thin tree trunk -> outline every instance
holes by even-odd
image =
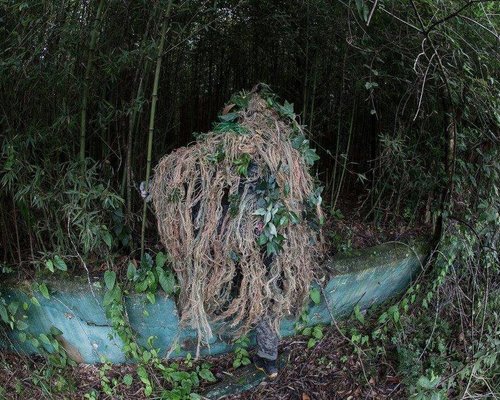
[[[306,122],[307,102],[307,94],[309,67],[309,2],[307,2],[307,11],[306,34],[306,47],[305,58],[306,56],[305,73],[304,85],[303,96],[303,110],[302,114],[303,124],[307,123]]]
[[[126,164],[124,172],[124,178],[126,175],[126,181],[125,185],[126,191],[126,214],[128,221],[131,214],[131,195],[132,177],[131,179],[132,171],[132,158],[133,138],[133,134],[135,129],[137,117],[137,109],[135,105],[131,115],[129,123],[129,127],[126,158]],[[143,75],[140,79],[139,85],[135,99],[137,101],[142,97],[144,76]]]
[[[162,26],[161,35],[157,56],[155,73],[152,96],[150,116],[148,137],[147,156],[147,160],[145,182],[145,191],[147,192],[149,188],[149,182],[151,167],[153,136],[154,131],[156,107],[158,96],[158,90],[164,44],[166,35],[168,20],[173,0],[170,0],[168,4],[165,19]],[[144,254],[144,245],[147,209],[147,202],[144,201],[141,232],[141,261]]]
[[[85,157],[86,124],[87,116],[87,110],[89,91],[89,83],[90,77],[98,34],[102,10],[104,4],[104,0],[100,0],[98,7],[94,24],[91,34],[89,49],[86,68],[84,78],[80,124],[80,151],[79,158],[83,168]]]
[[[312,133],[313,125],[314,112],[315,100],[316,93],[317,75],[318,65],[316,61],[315,60],[314,67],[313,85],[312,89],[311,106],[309,120],[309,129]]]
[[[344,56],[342,66],[342,74],[339,97],[338,114],[338,120],[336,142],[336,146],[334,162],[334,168],[332,177],[330,205],[332,206],[333,213],[335,210],[333,207],[335,191],[337,176],[337,169],[339,153],[340,143],[340,134],[342,123],[342,117],[343,95],[345,83],[345,66],[347,57],[347,53],[348,49],[345,49]]]
[[[343,163],[343,165],[339,182],[334,202],[332,206],[332,210],[335,210],[336,205],[341,191],[344,178],[349,152],[352,135],[354,122],[354,116],[356,112],[356,99],[354,102],[351,118],[348,139],[345,157]]]

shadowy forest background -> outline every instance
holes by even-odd
[[[0,277],[34,277],[48,273],[47,260],[61,260],[77,272],[100,271],[130,258],[140,259],[140,253],[160,250],[154,217],[137,190],[161,156],[196,139],[192,133],[208,131],[233,93],[251,89],[257,82],[266,82],[279,97],[292,103],[321,159],[312,170],[324,187],[323,204],[330,217],[326,224],[333,251],[348,251],[352,244],[351,222],[369,233],[398,241],[398,233],[423,227],[434,238],[432,254],[414,290],[414,298],[394,320],[373,323],[384,330],[364,352],[378,359],[384,355],[403,378],[408,395],[473,398],[498,396],[500,379],[499,276],[499,102],[500,2],[452,0],[260,1],[16,1],[0,1]]]

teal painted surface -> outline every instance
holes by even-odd
[[[330,310],[336,319],[350,314],[357,303],[363,309],[378,304],[403,291],[418,271],[426,253],[424,244],[417,244],[412,247],[400,244],[388,244],[354,252],[348,256],[336,257],[326,263],[331,276],[323,290],[325,297],[320,304],[310,308],[311,324],[331,322]],[[52,325],[62,331],[68,353],[79,362],[96,363],[103,357],[112,362],[119,363],[128,361],[123,354],[121,341],[115,334],[106,316],[102,302],[104,293],[99,284],[94,284],[92,292],[86,281],[46,281],[52,295],[48,301],[39,293],[27,293],[21,288],[7,288],[8,301],[13,300],[30,303],[30,297],[35,296],[40,303],[40,307],[31,305],[27,312],[29,325],[28,332],[35,335],[48,332]],[[192,329],[180,329],[178,312],[174,300],[159,292],[155,304],[150,304],[144,295],[132,294],[126,297],[126,307],[130,323],[136,333],[139,343],[145,345],[148,337],[155,337],[154,346],[166,355],[171,351],[170,357],[183,356],[189,352],[195,354],[197,342],[196,334]],[[213,355],[232,350],[228,337],[214,337],[210,345],[202,348],[201,355]],[[2,340],[0,346],[13,350],[30,353],[35,352],[35,348],[18,340],[16,332],[10,332],[8,340]],[[294,334],[294,320],[287,320],[282,323],[281,332],[284,337]]]

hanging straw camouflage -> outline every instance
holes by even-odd
[[[208,340],[213,334],[210,323],[219,322],[235,335],[243,334],[253,327],[262,315],[272,315],[277,329],[282,316],[299,314],[307,300],[310,284],[317,266],[319,235],[310,222],[321,220],[320,197],[309,171],[309,166],[317,157],[314,150],[310,149],[300,126],[296,121],[290,104],[281,105],[269,94],[265,97],[253,92],[237,96],[225,109],[213,131],[201,136],[195,144],[180,148],[161,159],[156,168],[151,192],[161,240],[172,257],[180,286],[179,306],[182,324],[188,324],[198,331],[199,339]]]

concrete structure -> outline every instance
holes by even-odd
[[[31,305],[27,311],[29,328],[25,331],[35,335],[48,332],[53,325],[63,332],[62,342],[69,355],[78,362],[99,363],[102,355],[111,362],[120,363],[128,361],[122,351],[122,344],[106,317],[102,301],[104,293],[103,284],[96,280],[91,291],[85,278],[45,281],[51,292],[50,300],[45,298],[38,292],[30,293],[22,284],[2,289],[10,301],[14,300],[29,303],[32,295],[38,299],[40,306]],[[391,243],[365,249],[353,251],[350,255],[337,256],[325,263],[331,275],[324,288],[321,303],[310,308],[310,324],[329,323],[333,317],[338,318],[349,315],[357,303],[363,309],[378,304],[403,291],[418,272],[426,255],[426,246],[420,242],[410,245]],[[189,352],[195,353],[197,344],[196,333],[192,330],[179,328],[179,317],[174,300],[160,291],[156,296],[156,304],[151,304],[142,294],[129,294],[125,299],[129,321],[140,343],[144,345],[149,337],[155,337],[154,346],[166,355],[172,348],[171,357],[183,356]],[[0,346],[28,353],[37,352],[28,342],[20,343],[17,331],[9,332],[8,340],[2,339]],[[201,355],[224,353],[231,350],[229,338],[215,337],[210,346],[202,348]],[[283,336],[294,335],[294,321],[288,320],[282,323],[281,331]]]

